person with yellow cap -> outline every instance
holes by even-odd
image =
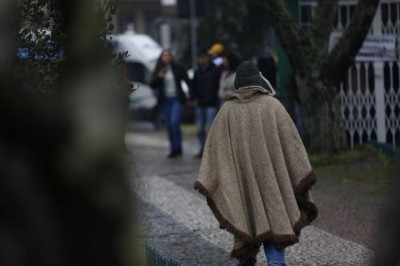
[[[224,46],[220,43],[214,43],[208,51],[211,57],[211,61],[219,71],[221,74],[224,70],[223,55],[224,50]]]

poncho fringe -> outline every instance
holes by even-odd
[[[248,88],[241,90],[235,91],[228,100],[221,108],[209,131],[198,176],[193,187],[206,197],[208,204],[222,228],[234,235],[232,257],[239,257],[247,252],[257,251],[263,242],[271,243],[280,249],[298,243],[301,230],[315,219],[318,213],[317,207],[314,203],[310,189],[316,181],[316,177],[308,158],[307,153],[295,126],[283,105],[266,91],[259,88]]]
[[[224,229],[233,234],[246,244],[245,246],[235,249],[231,252],[231,257],[239,257],[249,250],[259,248],[263,242],[269,242],[279,248],[284,248],[298,242],[298,237],[302,229],[313,221],[317,217],[318,213],[317,207],[311,202],[301,199],[301,195],[311,188],[316,182],[316,176],[313,170],[307,176],[303,178],[294,190],[296,199],[301,213],[298,221],[294,224],[293,229],[296,235],[274,235],[271,231],[263,233],[254,239],[250,236],[237,228],[226,219],[223,216],[216,206],[216,205],[208,191],[200,182],[196,181],[194,185],[194,189],[197,190],[206,197],[208,206],[209,206],[219,223],[221,229]]]

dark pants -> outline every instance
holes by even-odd
[[[176,98],[166,98],[163,107],[163,117],[166,129],[167,129],[168,137],[169,139],[171,152],[182,151],[182,141],[181,124],[183,112],[183,106],[179,99],[175,97]]]

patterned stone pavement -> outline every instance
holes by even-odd
[[[133,185],[136,192],[143,201],[161,210],[177,223],[180,227],[184,226],[186,230],[182,230],[196,233],[195,235],[183,234],[177,239],[173,237],[161,240],[160,243],[166,241],[172,246],[181,241],[184,243],[189,242],[207,241],[215,246],[215,250],[223,249],[227,253],[231,250],[232,240],[232,236],[227,232],[220,229],[216,220],[203,199],[199,196],[163,178],[156,176],[135,179]],[[312,226],[304,228],[299,243],[287,249],[287,265],[367,265],[372,256],[372,252],[366,248],[353,242],[342,239],[317,228]],[[186,252],[170,253],[175,257],[183,257],[188,265],[200,265],[198,259],[205,257],[210,258],[207,254],[215,254],[216,252],[210,252],[200,247],[200,248],[190,255]],[[228,259],[226,253],[218,259],[220,264],[221,259],[225,257],[224,263],[219,265],[227,265],[231,263]],[[261,251],[258,260],[261,265],[265,265],[265,259]],[[187,260],[191,255],[198,260]],[[148,221],[143,221],[144,223],[149,225]]]
[[[157,207],[151,203],[136,197],[135,202],[137,203],[136,212],[139,213],[141,218],[137,225],[137,233],[136,237],[144,238],[157,253],[182,265],[235,265],[236,261],[229,258],[229,254],[222,248],[206,240],[197,232],[190,229],[181,222]],[[136,249],[144,250],[144,241],[139,241]]]
[[[135,164],[141,174],[139,178],[133,179],[133,185],[138,204],[138,209],[142,218],[139,223],[139,234],[144,237],[162,254],[179,262],[183,265],[235,265],[236,261],[229,258],[232,242],[231,235],[219,228],[216,220],[209,209],[204,198],[191,188],[196,176],[199,162],[192,159],[191,155],[196,153],[196,143],[194,138],[186,140],[184,148],[186,153],[184,157],[177,160],[168,160],[164,158],[169,148],[164,138],[158,133],[127,134],[127,144],[135,151],[140,152],[140,156],[136,156],[130,163]],[[309,226],[304,229],[299,243],[287,249],[287,265],[368,265],[372,255],[371,250],[361,245],[334,235],[313,226]],[[258,265],[265,265],[264,253],[259,252]]]

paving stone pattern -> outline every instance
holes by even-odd
[[[236,265],[236,260],[229,258],[229,254],[223,249],[201,237],[199,233],[192,230],[171,216],[152,204],[139,198],[135,198],[136,206],[135,212],[140,214],[141,219],[137,222],[136,238],[145,238],[151,247],[160,255],[166,258],[176,261],[181,265]],[[137,248],[144,249],[144,241],[139,243]]]
[[[232,245],[232,236],[227,232],[220,229],[216,220],[208,207],[204,198],[194,191],[189,191],[164,178],[155,175],[134,179],[133,184],[134,190],[141,200],[140,213],[146,213],[145,218],[140,222],[139,231],[148,237],[164,255],[175,259],[183,265],[235,265],[235,261],[228,258]],[[299,243],[286,249],[286,255],[287,265],[311,265],[362,265],[368,265],[373,253],[368,249],[358,244],[335,236],[310,225],[303,230]],[[258,265],[265,265],[264,253],[260,252],[258,258]]]
[[[129,150],[133,151],[132,156],[128,156],[127,163],[132,177],[138,176],[142,177],[136,180],[133,186],[140,196],[138,201],[145,206],[140,210],[141,227],[138,233],[140,238],[146,240],[161,253],[170,258],[176,257],[184,265],[235,265],[235,260],[228,259],[232,243],[230,234],[221,230],[206,204],[205,199],[192,188],[198,171],[200,160],[193,160],[192,156],[197,153],[198,145],[195,133],[191,130],[184,133],[184,156],[173,160],[165,159],[169,149],[166,139],[165,132],[160,131],[132,132],[127,134],[127,142]],[[314,196],[320,211],[319,218],[312,224],[320,229],[308,227],[303,231],[300,243],[287,249],[287,265],[367,265],[373,253],[365,247],[371,247],[373,242],[373,233],[374,223],[377,213],[373,208],[366,208],[362,197],[346,190],[342,186],[333,188],[326,183],[324,178],[320,177],[314,189]],[[260,251],[258,265],[265,265],[264,256]],[[143,240],[139,247],[145,249]],[[359,204],[355,199],[360,199],[363,204]]]

